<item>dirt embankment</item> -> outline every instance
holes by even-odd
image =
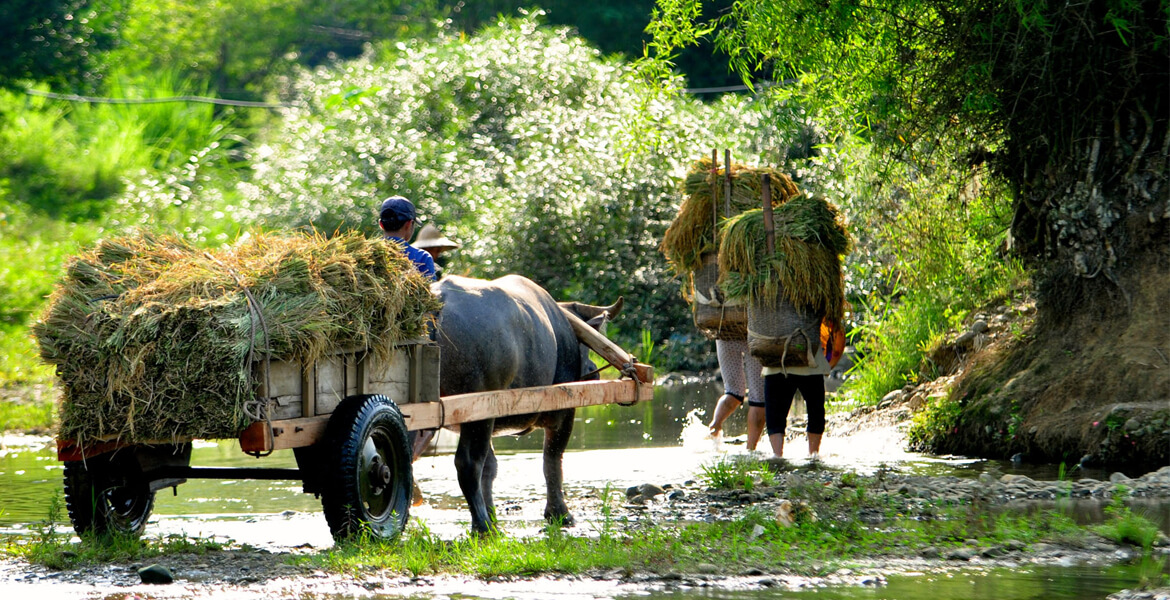
[[[1063,281],[1081,287],[1063,297],[1055,282],[1040,291],[1040,308],[1030,299],[988,309],[972,317],[968,329],[933,351],[927,365],[936,371],[935,380],[891,394],[890,400],[909,398],[914,409],[948,395],[958,406],[958,417],[948,432],[937,432],[921,449],[943,454],[949,453],[1088,466],[1125,466],[1130,470],[1153,470],[1170,462],[1170,247],[1144,253],[1141,264],[1125,271],[1126,275],[1089,281]]]

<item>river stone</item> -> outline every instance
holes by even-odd
[[[1135,417],[1131,417],[1131,418],[1127,420],[1123,426],[1124,431],[1128,432],[1132,432],[1136,431],[1141,428],[1142,423]]]
[[[156,564],[152,564],[138,570],[137,572],[143,584],[170,584],[175,580],[170,570],[163,566]]]
[[[1027,476],[1011,474],[1005,474],[1000,479],[1000,483],[1011,484],[1017,484],[1022,485],[1033,486],[1037,483]]]
[[[685,499],[686,495],[685,491],[681,490],[675,490],[670,492],[667,496],[668,500],[678,500]]]
[[[665,490],[660,486],[650,483],[645,483],[638,487],[638,491],[645,497],[650,498],[665,493]]]
[[[992,559],[1002,557],[1008,553],[1008,549],[1002,546],[994,546],[984,549],[980,554],[985,558],[990,558]]]
[[[626,494],[627,498],[632,498],[640,493],[640,486],[631,486],[626,489]]]
[[[1112,483],[1118,483],[1130,481],[1132,480],[1124,474],[1120,472],[1115,472],[1110,475],[1109,480]]]
[[[971,331],[977,334],[982,333],[988,330],[988,324],[985,320],[979,319],[974,322],[971,327]]]
[[[946,556],[947,560],[960,560],[967,561],[974,557],[976,553],[974,549],[967,547],[960,547],[962,548],[957,548],[948,552]]]
[[[1027,546],[1022,542],[1015,539],[1004,540],[1002,546],[1011,551],[1018,551],[1022,550]]]
[[[923,558],[930,559],[934,559],[939,558],[940,554],[939,549],[933,546],[928,546],[920,550],[920,554]]]

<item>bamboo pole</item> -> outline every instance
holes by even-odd
[[[730,149],[725,149],[724,162],[724,170],[725,174],[724,181],[724,210],[726,219],[731,217],[731,200],[732,192],[731,153]]]
[[[768,256],[774,255],[775,241],[775,237],[769,173],[762,173],[761,178],[762,206],[766,238],[766,245]]]
[[[712,179],[711,179],[713,219],[713,224],[714,232],[713,236],[716,243],[718,242],[718,160],[718,150],[713,148],[711,152],[712,162]]]

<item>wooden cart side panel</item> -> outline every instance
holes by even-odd
[[[292,361],[269,361],[267,377],[264,372],[265,362],[256,362],[255,376],[260,385],[258,395],[273,399],[272,420],[284,420],[329,415],[345,397],[361,394],[383,394],[400,405],[415,401],[438,401],[439,348],[435,345],[423,343],[409,343],[397,347],[388,360],[379,361],[366,351],[351,351],[321,358],[305,372],[301,363]]]

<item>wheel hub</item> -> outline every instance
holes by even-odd
[[[392,473],[390,468],[383,460],[381,455],[375,455],[370,462],[368,470],[368,480],[372,487],[372,492],[376,495],[381,495],[385,489],[392,481]]]

